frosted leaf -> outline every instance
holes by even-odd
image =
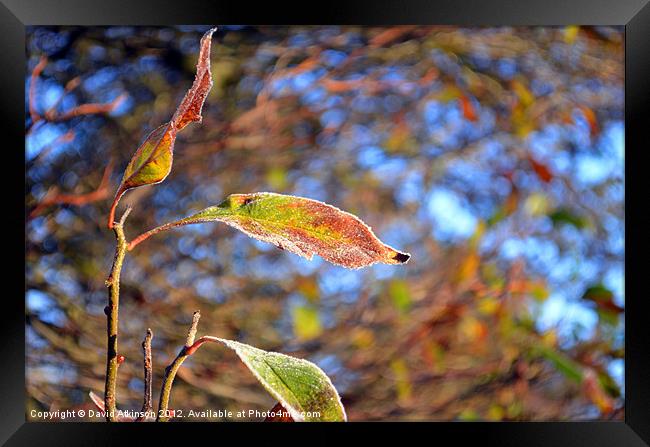
[[[208,341],[221,343],[235,351],[237,355],[269,393],[289,412],[295,421],[327,421],[331,422],[346,421],[347,417],[339,396],[329,377],[317,366],[309,361],[274,352],[269,352],[238,342],[215,337],[205,336],[198,341],[198,345]]]
[[[249,194],[232,194],[219,205],[207,208],[187,218],[165,225],[166,228],[197,223],[215,221],[223,222],[259,240],[271,243],[280,248],[310,259],[316,254],[334,264],[349,268],[361,268],[375,263],[402,264],[409,260],[410,255],[399,251],[381,242],[367,225],[354,215],[319,201],[301,197],[264,192]]]

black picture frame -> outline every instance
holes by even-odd
[[[608,422],[349,424],[319,426],[319,430],[333,431],[346,438],[351,431],[383,435],[389,432],[408,442],[416,436],[436,442],[444,438],[506,446],[512,445],[633,446],[650,445],[650,351],[645,309],[645,254],[649,250],[648,224],[650,220],[643,211],[647,201],[643,144],[650,100],[650,0],[411,0],[407,1],[333,0],[318,5],[272,2],[249,4],[245,2],[193,0],[111,0],[0,0],[0,113],[6,129],[1,138],[3,149],[3,211],[11,210],[3,218],[3,246],[6,260],[24,254],[25,202],[16,189],[17,182],[25,181],[24,172],[14,167],[24,163],[24,148],[25,25],[144,25],[245,23],[250,24],[374,24],[535,25],[620,25],[625,27],[625,82],[626,206],[625,221],[626,243],[625,381],[626,395],[624,422]],[[198,438],[197,430],[219,442],[227,435],[248,436],[253,431],[248,424],[221,424],[218,429],[211,424],[127,424],[25,423],[25,361],[24,289],[19,291],[20,263],[3,261],[0,360],[0,441],[12,445],[89,445],[122,444],[157,433],[171,443],[173,436]],[[313,424],[255,424],[254,428],[269,436],[300,436],[313,428]]]

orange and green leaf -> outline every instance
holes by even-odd
[[[219,205],[207,208],[189,217],[162,226],[143,234],[131,242],[129,250],[155,233],[178,226],[206,222],[219,221],[227,224],[258,240],[271,243],[280,248],[310,259],[316,254],[333,264],[349,268],[360,268],[377,263],[392,264],[403,264],[409,260],[410,254],[401,252],[381,242],[367,225],[355,216],[330,205],[311,199],[273,193],[232,194]]]
[[[210,70],[210,54],[212,35],[217,28],[213,28],[205,33],[201,40],[196,76],[192,86],[181,102],[171,120],[152,131],[136,151],[126,168],[109,213],[108,227],[113,228],[115,210],[123,194],[130,189],[162,182],[170,174],[173,160],[173,148],[177,133],[192,121],[202,122],[201,110],[213,83]]]
[[[124,172],[123,178],[117,192],[114,204],[115,206],[124,192],[132,188],[140,186],[158,183],[164,180],[171,170],[173,155],[173,148],[177,130],[172,121],[159,127],[150,133],[131,159]],[[109,223],[112,223],[112,217]]]

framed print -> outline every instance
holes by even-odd
[[[2,1],[2,112],[5,124],[5,208],[20,216],[5,217],[5,308],[3,313],[1,439],[9,445],[77,445],[146,442],[157,436],[186,438],[198,431],[236,435],[291,436],[309,442],[315,430],[423,436],[500,445],[649,445],[650,371],[644,308],[646,233],[643,145],[648,103],[650,6],[645,1],[487,2],[334,2],[308,13],[304,7],[201,2]],[[19,268],[12,251],[24,254],[24,290],[13,292]],[[14,191],[24,181],[24,197]]]

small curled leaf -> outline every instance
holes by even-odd
[[[171,170],[173,155],[173,148],[177,130],[172,121],[157,128],[149,134],[133,156],[126,168],[123,177],[120,187],[123,191],[143,185],[159,183],[164,180]]]
[[[287,410],[294,421],[323,422],[343,422],[348,419],[338,393],[327,375],[317,366],[309,361],[274,352],[269,352],[235,341],[205,335],[190,348],[192,352],[205,342],[215,342],[220,343],[233,350],[263,386],[279,403],[271,411]]]
[[[203,35],[200,44],[200,49],[195,78],[192,86],[183,99],[171,120],[179,131],[191,122],[202,122],[202,107],[212,87],[213,83],[210,67],[210,56],[212,36],[217,28],[212,28]]]
[[[273,193],[232,194],[219,205],[207,208],[187,218],[161,226],[135,239],[130,245],[130,249],[152,234],[173,227],[204,222],[219,221],[227,224],[256,239],[271,243],[280,248],[310,259],[316,254],[333,264],[349,268],[360,268],[377,263],[392,264],[403,264],[409,260],[410,254],[401,252],[381,242],[367,225],[355,216],[330,205],[311,199]]]
[[[202,122],[201,110],[213,83],[210,68],[210,54],[212,35],[217,28],[213,28],[205,33],[201,40],[195,80],[178,107],[171,120],[151,132],[136,151],[126,168],[123,177],[112,204],[109,216],[108,227],[113,228],[115,210],[120,199],[127,190],[141,186],[155,184],[161,182],[170,174],[173,160],[173,148],[177,133],[191,122]]]

